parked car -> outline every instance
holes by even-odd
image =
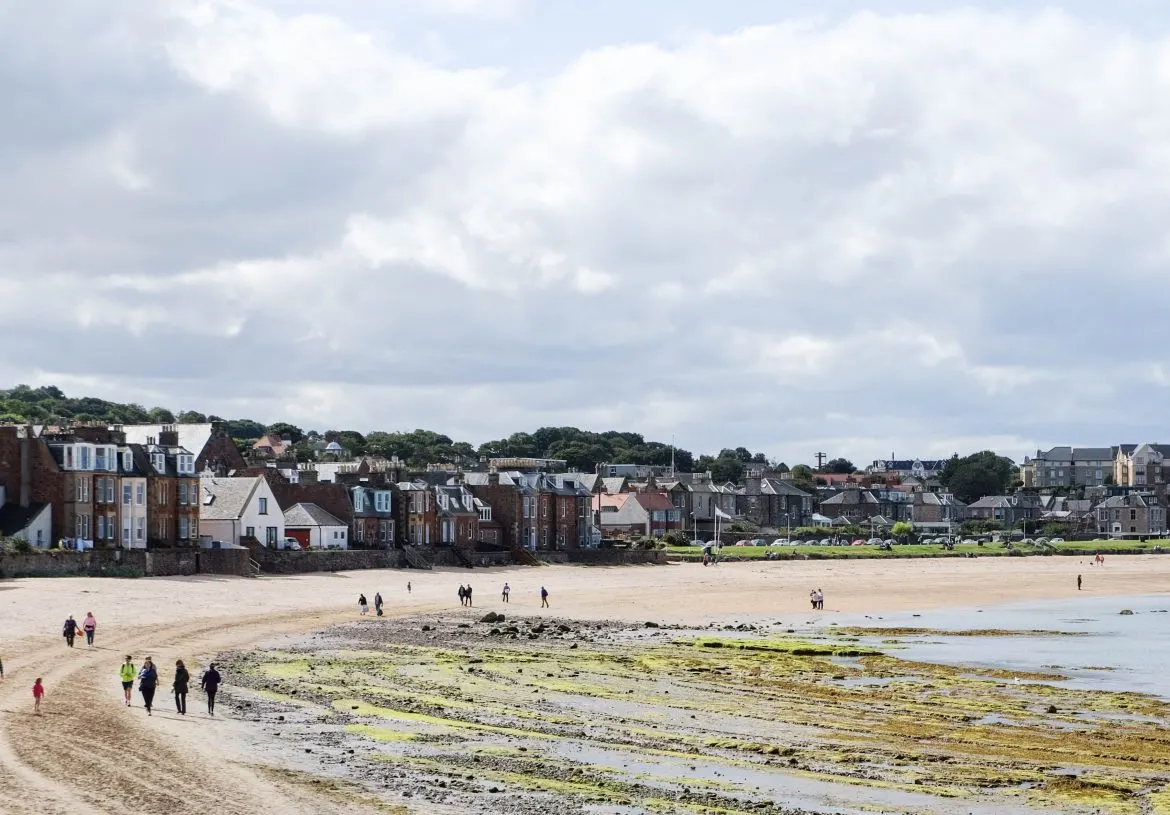
[[[770,545],[776,547],[781,546],[786,546],[790,545],[788,539],[783,538],[779,538],[774,540]]]
[[[883,540],[879,538],[874,537],[867,540],[868,545],[881,545],[883,542]]]
[[[819,545],[823,546],[827,546],[832,545],[832,541],[828,538],[820,539]]]
[[[690,541],[690,545],[702,547],[708,545],[707,542],[703,541],[699,539],[694,539]]]
[[[1061,537],[1053,537],[1049,542],[1053,544],[1062,543],[1067,542]]]

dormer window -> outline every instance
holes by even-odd
[[[165,473],[165,454],[158,452],[151,454],[151,463],[153,468],[160,473]]]
[[[65,467],[68,471],[74,469],[75,463],[75,450],[74,446],[70,445],[64,448],[64,457]]]
[[[85,471],[89,471],[93,469],[93,448],[89,445],[77,445],[77,469]]]
[[[354,511],[359,513],[365,511],[364,506],[364,497],[365,499],[364,489],[359,488],[354,491],[353,495]]]
[[[178,474],[189,475],[194,474],[195,470],[195,463],[194,456],[189,454],[180,454],[177,458]]]
[[[387,491],[379,491],[374,494],[375,500],[375,511],[381,513],[391,512],[391,493]]]
[[[122,469],[126,472],[133,472],[134,468],[133,463],[133,457],[131,452],[124,452],[122,455]]]

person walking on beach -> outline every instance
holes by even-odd
[[[42,683],[42,678],[38,677],[35,681],[32,690],[34,698],[34,711],[35,715],[41,715],[41,703],[45,693]]]
[[[82,624],[82,628],[85,634],[87,642],[87,647],[94,648],[94,639],[97,625],[96,620],[92,612],[87,612],[87,615]]]
[[[207,696],[207,706],[209,715],[214,717],[215,701],[216,694],[221,680],[219,672],[216,669],[214,664],[210,664],[207,671],[203,674],[201,684]]]
[[[412,590],[411,582],[409,580],[407,584],[408,595],[411,594]]]
[[[157,670],[149,656],[144,659],[144,664],[138,675],[139,687],[139,691],[143,698],[148,715],[152,715],[152,707],[158,679],[158,675]]]
[[[1082,590],[1082,576],[1078,574],[1076,581],[1077,585],[1077,589],[1078,591]]]
[[[63,636],[65,637],[68,647],[72,648],[78,630],[78,626],[73,616],[71,614],[63,625]]]
[[[472,593],[472,588],[470,584],[468,584],[465,591],[466,595],[467,606],[473,606]]]
[[[548,598],[549,594],[546,588],[542,586],[540,592],[542,604],[541,607],[544,608],[550,607],[549,606]]]
[[[380,617],[383,616],[383,601],[379,591],[375,596],[374,603],[376,615]]]
[[[510,585],[506,582],[503,587],[502,594],[502,599],[504,603],[508,603],[510,594]]]
[[[817,607],[817,603],[816,590],[815,588],[811,590],[809,595],[811,607],[814,611]]]
[[[361,593],[358,600],[360,612],[363,616],[368,614],[368,603],[364,593]]]
[[[182,660],[176,660],[176,666],[173,687],[177,712],[182,715],[186,715],[186,700],[190,676]]]
[[[458,590],[459,601],[460,599],[461,606],[466,606],[466,599],[467,599],[465,587],[461,583]]]
[[[817,607],[818,610],[824,610],[824,594],[823,589],[818,588],[816,593]]]
[[[125,661],[119,671],[120,680],[123,688],[125,706],[130,708],[131,704],[133,687],[137,672],[136,666],[132,663],[130,655],[125,655]]]

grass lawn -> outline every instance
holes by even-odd
[[[776,553],[785,558],[812,556],[819,559],[852,558],[892,558],[975,555],[986,556],[1006,556],[1009,552],[1001,543],[989,543],[982,546],[971,544],[959,544],[952,553],[937,545],[895,545],[891,551],[884,551],[875,546],[817,546],[809,545],[773,547],[752,547],[724,546],[722,555],[724,560],[736,559],[749,560],[764,559],[768,552]],[[1095,541],[1067,542],[1053,545],[1054,554],[1075,555],[1121,553],[1131,554],[1152,552],[1156,545],[1170,553],[1170,540],[1138,541],[1103,540]],[[699,560],[702,556],[702,548],[697,546],[668,547],[668,556]],[[1015,550],[1025,555],[1047,554],[1050,550],[1046,547],[1029,546],[1016,543]]]

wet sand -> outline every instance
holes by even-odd
[[[383,808],[341,782],[322,796],[320,783],[298,773],[275,773],[247,755],[256,724],[233,712],[213,721],[200,713],[201,695],[192,693],[189,717],[175,716],[167,691],[173,659],[181,657],[198,672],[217,652],[290,644],[309,633],[356,617],[358,592],[382,591],[390,616],[451,612],[473,616],[489,610],[579,620],[624,620],[699,625],[753,620],[796,612],[812,619],[806,595],[813,586],[826,591],[826,623],[837,614],[996,604],[1021,600],[1076,596],[1075,575],[1081,573],[1086,594],[1117,596],[1163,592],[1170,586],[1170,557],[1110,557],[1102,568],[1067,557],[905,561],[789,562],[610,568],[559,567],[476,570],[359,572],[256,579],[204,578],[122,580],[73,578],[0,581],[0,652],[8,677],[0,683],[0,784],[4,812],[119,813],[385,812]],[[127,711],[121,704],[116,670],[125,652],[154,655],[164,671],[157,715],[148,719],[138,705]],[[91,609],[99,620],[98,649],[66,649],[59,628],[67,613],[80,618]],[[31,716],[31,684],[35,676],[43,676],[48,694],[43,717]],[[474,584],[476,611],[461,611],[455,593],[460,581]],[[512,585],[512,603],[504,607],[497,592],[505,580]],[[539,607],[539,586],[549,588],[552,608],[543,613]]]

